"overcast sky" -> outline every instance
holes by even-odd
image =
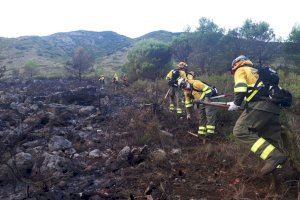
[[[208,17],[221,27],[228,29],[241,26],[246,19],[250,18],[256,21],[265,21],[269,23],[277,35],[286,38],[295,24],[300,22],[300,0],[250,0],[246,1],[240,0],[186,0],[182,1],[178,0],[0,0],[0,37],[15,37],[27,35],[49,35],[58,32],[64,32],[78,30],[105,31],[110,30],[134,38],[149,32],[159,30],[165,30],[175,32],[183,31],[189,25],[193,30],[198,24],[199,17]]]

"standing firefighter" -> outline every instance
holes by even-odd
[[[128,79],[126,75],[127,74],[123,74],[121,78],[124,86],[128,87],[129,86]]]
[[[119,82],[119,78],[117,74],[118,73],[115,73],[112,79],[112,81],[114,84],[114,90],[117,90]]]
[[[115,73],[112,79],[112,82],[117,84],[119,81],[119,79],[117,73]]]
[[[268,67],[261,67],[262,70],[253,68],[252,62],[245,56],[242,55],[233,60],[231,72],[234,76],[234,80],[235,84],[234,89],[234,101],[228,103],[229,107],[228,110],[233,111],[241,108],[245,109],[234,126],[233,133],[239,141],[249,145],[249,150],[257,155],[266,162],[261,171],[261,175],[266,175],[278,168],[287,160],[287,157],[281,152],[282,142],[279,119],[280,109],[281,104],[280,101],[276,102],[276,97],[279,93],[286,92],[290,95],[288,91],[282,89],[278,86],[279,78],[277,73]],[[289,100],[291,102],[291,95]]]
[[[101,84],[105,84],[105,79],[104,75],[102,75],[99,77],[99,81]]]
[[[217,95],[217,91],[216,88],[208,86],[208,85],[204,83],[199,80],[195,80],[191,79],[187,80],[181,78],[178,80],[178,84],[185,92],[185,104],[187,112],[187,119],[191,118],[190,114],[191,110],[193,107],[193,101],[197,101],[201,100],[210,101],[209,98]],[[199,104],[197,105],[200,111],[200,116],[198,134],[201,136],[210,136],[215,133],[216,115],[216,108]]]
[[[167,80],[171,90],[170,95],[170,102],[169,109],[172,113],[176,108],[176,113],[178,114],[182,114],[182,110],[179,105],[179,100],[181,93],[180,89],[177,84],[179,78],[186,78],[186,73],[185,69],[187,66],[188,65],[184,62],[180,62],[177,69],[174,69],[169,72],[166,77]]]

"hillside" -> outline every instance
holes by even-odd
[[[28,60],[34,60],[43,66],[42,75],[58,75],[63,69],[64,63],[71,57],[75,49],[80,46],[84,47],[87,50],[97,59],[105,57],[130,46],[133,44],[134,40],[110,31],[102,32],[80,31],[73,31],[75,32],[58,33],[48,36],[41,37],[35,36],[29,36],[9,39],[3,38],[0,39],[0,61],[10,69],[18,68],[22,68]]]
[[[7,66],[9,70],[22,68],[28,60],[33,60],[42,65],[41,75],[50,76],[54,76],[62,74],[63,72],[64,63],[70,58],[77,47],[82,46],[93,55],[96,61],[95,66],[98,68],[103,68],[105,72],[110,72],[115,70],[125,63],[128,49],[136,42],[142,39],[155,39],[168,42],[172,41],[172,38],[178,34],[165,31],[157,31],[149,33],[141,37],[134,39],[121,35],[111,31],[97,32],[79,30],[79,31],[60,33],[56,33],[52,35],[40,37],[38,36],[27,36],[16,38],[0,38],[0,64]]]
[[[180,33],[174,33],[162,30],[158,30],[160,31],[156,31],[148,33],[140,37],[136,38],[136,40],[138,40],[153,39],[161,41],[168,43],[172,42],[172,39],[173,41],[174,37],[176,37],[180,35]]]

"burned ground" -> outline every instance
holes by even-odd
[[[205,140],[197,138],[187,132],[194,132],[197,128],[197,119],[188,122],[170,113],[161,106],[157,100],[162,94],[163,89],[158,90],[156,84],[144,90],[134,87],[127,88],[121,87],[116,90],[112,87],[105,86],[103,90],[99,84],[88,79],[80,83],[73,80],[46,79],[26,82],[11,82],[1,83],[0,112],[0,138],[1,146],[0,195],[1,199],[127,199],[263,199],[299,199],[299,173],[288,163],[286,167],[274,176],[258,177],[258,171],[263,164],[245,149],[234,142],[230,133],[236,117],[226,112],[219,111],[218,133],[215,137]]]

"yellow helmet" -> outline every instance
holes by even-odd
[[[195,75],[194,71],[189,71],[187,74],[187,79],[190,80],[194,79]]]
[[[179,69],[183,69],[188,66],[185,62],[179,62],[178,67]]]
[[[243,55],[241,55],[239,56],[232,61],[231,68],[231,72],[233,75],[235,71],[240,67],[245,66],[245,65],[250,66],[251,66],[252,68],[253,64],[250,59]]]

